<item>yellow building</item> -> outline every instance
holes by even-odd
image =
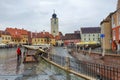
[[[9,33],[4,31],[0,31],[0,37],[1,35],[0,43],[9,44],[11,41],[11,37]]]
[[[55,45],[56,45],[56,41],[53,37],[50,42],[50,44]]]
[[[23,29],[11,28],[6,28],[6,32],[9,32],[11,36],[12,41],[11,42],[15,44],[27,44],[28,42],[28,31]]]
[[[55,45],[55,40],[51,34],[48,33],[50,32],[42,32],[40,33],[32,33],[32,45],[36,45],[45,44],[51,44]]]
[[[20,43],[23,44],[28,44],[28,35],[26,34],[22,34],[21,37]]]

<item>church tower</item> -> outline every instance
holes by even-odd
[[[55,10],[53,14],[52,13],[51,24],[51,33],[54,37],[58,35],[59,35],[58,23],[58,19],[56,13],[55,15]]]

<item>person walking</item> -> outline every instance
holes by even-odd
[[[20,47],[18,47],[16,53],[17,51],[17,61],[19,61],[21,57],[21,51]]]

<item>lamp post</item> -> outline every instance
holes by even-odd
[[[101,34],[100,36],[102,39],[102,45],[103,49],[102,56],[106,55],[105,54],[105,41],[104,40],[105,34]]]

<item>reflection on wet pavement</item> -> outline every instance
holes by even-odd
[[[0,56],[0,80],[66,80],[66,74],[65,72],[50,64],[44,61],[43,59],[39,58],[39,63],[27,63],[23,64],[22,61],[23,63],[22,59],[20,62],[17,62],[16,53],[16,48],[12,48],[14,49],[3,49],[1,50],[0,48],[0,53],[1,51]],[[82,79],[78,79],[76,80],[80,80]],[[74,80],[76,79],[71,79]]]

